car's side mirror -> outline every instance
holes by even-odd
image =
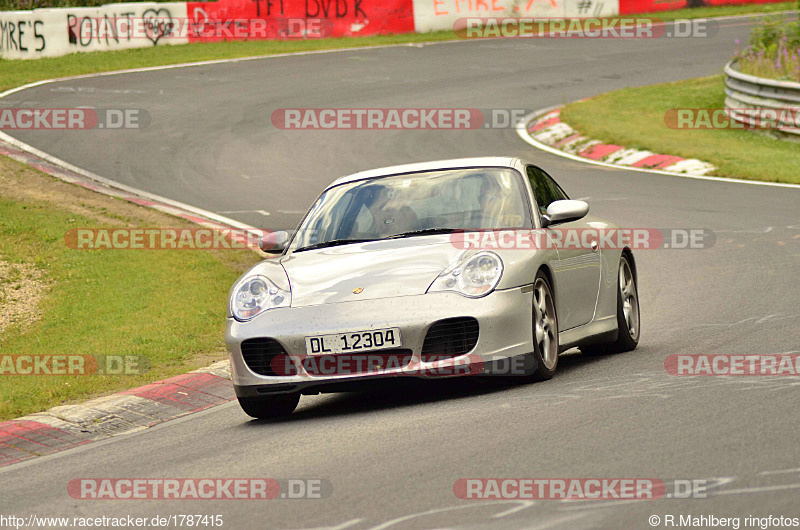
[[[554,224],[577,220],[586,216],[589,211],[589,206],[586,202],[578,200],[559,200],[553,202],[547,207],[546,214],[542,216],[542,226],[546,227]]]
[[[259,248],[264,252],[270,254],[282,254],[286,248],[290,238],[289,233],[285,231],[277,231],[275,232],[269,232],[260,239],[259,244]]]

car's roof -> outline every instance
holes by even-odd
[[[349,182],[399,174],[418,172],[474,167],[514,167],[518,157],[509,157],[490,156],[486,157],[479,157],[443,160],[399,165],[363,171],[339,178],[329,185],[328,188]]]

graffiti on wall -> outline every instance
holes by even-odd
[[[0,52],[8,51],[19,52],[41,52],[45,50],[46,46],[46,42],[44,28],[44,21],[34,18],[22,18],[15,20],[4,20],[0,19]]]
[[[157,8],[149,8],[139,13],[133,10],[114,11],[109,10],[101,15],[96,13],[79,15],[74,13],[67,13],[67,27],[69,43],[80,47],[88,47],[94,44],[110,46],[123,43],[129,43],[137,39],[147,39],[155,46],[161,39],[171,37],[176,35],[177,24],[170,10],[164,6]]]

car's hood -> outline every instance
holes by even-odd
[[[430,285],[443,270],[458,260],[463,251],[451,243],[448,235],[441,235],[362,243],[292,253],[281,260],[291,284],[292,307],[298,307],[328,303],[424,294]]]

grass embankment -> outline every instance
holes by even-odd
[[[359,37],[277,41],[244,41],[161,46],[117,51],[70,54],[66,56],[33,60],[0,60],[0,91],[40,80],[126,69],[223,59],[249,57],[294,52],[382,45],[459,40],[453,30],[420,34],[411,34]],[[769,13],[794,9],[794,2],[696,8],[639,15],[635,17],[652,17],[667,21],[671,20],[739,15],[753,13]]]
[[[710,6],[704,7],[688,8],[672,11],[664,11],[641,15],[633,15],[637,17],[643,17],[652,16],[666,21],[678,19],[703,18],[710,18],[714,17],[742,15],[754,13],[774,13],[788,11],[798,10],[798,4],[794,1],[765,4],[745,4],[722,6]]]
[[[721,109],[725,108],[722,76],[711,77],[644,87],[621,89],[566,106],[562,112],[562,119],[582,133],[605,142],[632,148],[646,149],[654,152],[699,159],[714,164],[718,169],[714,174],[719,176],[777,182],[800,183],[800,144],[741,129],[672,129],[665,124],[665,115],[669,109],[689,108],[698,109]]]
[[[194,369],[225,358],[223,338],[227,291],[237,276],[259,258],[250,250],[78,250],[68,248],[63,237],[72,228],[133,227],[193,227],[188,222],[59,181],[9,159],[0,156],[0,265],[0,313],[14,305],[14,319],[6,319],[0,337],[0,355],[135,355],[150,369],[138,375],[102,375],[60,376],[0,375],[0,421],[55,406],[133,387]]]

